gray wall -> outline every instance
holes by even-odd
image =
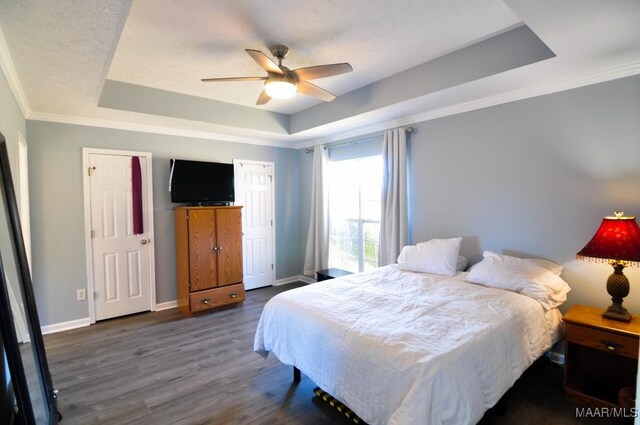
[[[577,303],[605,306],[610,302],[603,283],[611,271],[609,266],[577,262],[574,255],[594,233],[602,217],[617,208],[640,217],[640,77],[637,76],[416,124],[410,143],[413,229],[411,237],[415,242],[435,237],[464,236],[462,252],[474,262],[479,260],[484,249],[551,259],[566,265],[564,277],[573,288],[567,306]],[[155,249],[158,302],[175,300],[172,208],[166,190],[168,157],[226,161],[236,158],[276,162],[277,279],[301,274],[308,223],[312,156],[300,151],[87,127],[29,121],[26,126],[29,143],[34,284],[42,325],[87,317],[87,303],[75,301],[75,289],[85,287],[81,146],[148,151],[154,154]],[[10,141],[10,156],[15,160],[17,130],[25,134],[25,121],[4,79],[0,77],[0,129]],[[631,294],[624,303],[635,313],[640,313],[640,268],[629,268],[624,271],[632,283]]]
[[[566,270],[563,276],[573,288],[566,306],[579,303],[605,307],[610,304],[604,283],[612,270],[610,266],[575,261],[575,255],[593,236],[603,217],[619,210],[640,217],[640,77],[632,77],[421,123],[414,126],[417,130],[411,141],[413,192],[413,240],[418,241],[436,237],[464,236],[462,252],[474,262],[479,260],[484,249],[545,258],[564,264]],[[635,313],[640,313],[640,274],[638,268],[628,268],[625,272],[632,283],[631,293],[625,303]]]
[[[145,151],[153,153],[154,219],[157,303],[176,300],[174,231],[172,209],[168,189],[169,158],[174,158],[227,162],[236,159],[270,161],[275,163],[276,199],[276,277],[280,279],[301,274],[303,250],[300,245],[305,239],[300,235],[299,191],[299,153],[295,150],[116,130],[36,121],[27,121],[29,142],[30,182],[34,285],[42,324],[46,325],[88,317],[87,301],[76,301],[76,289],[86,287],[86,272],[84,234],[82,147]]]
[[[546,258],[565,265],[564,277],[573,288],[564,309],[576,303],[605,307],[610,304],[604,281],[613,270],[610,266],[575,261],[575,255],[593,236],[603,217],[618,209],[640,218],[640,76],[624,79],[511,103],[411,125],[416,129],[409,142],[410,158],[412,241],[417,242],[440,237],[463,236],[462,254],[477,263],[486,249],[517,255]],[[631,293],[624,303],[633,313],[640,313],[640,268],[626,268],[625,273],[631,282]],[[308,186],[301,191],[301,201],[309,203]],[[306,183],[311,167],[303,167],[302,181]],[[301,209],[308,212],[308,204]]]

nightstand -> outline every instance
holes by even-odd
[[[336,268],[328,268],[330,269],[321,270],[316,273],[316,278],[317,282],[335,278],[352,274],[351,272],[344,270]]]
[[[625,387],[636,387],[636,379],[638,368],[638,353],[640,329],[640,318],[634,314],[631,322],[627,323],[602,318],[603,309],[579,305],[574,305],[563,318],[566,325],[566,335],[565,370],[564,387],[566,395],[594,407],[618,407],[618,392]]]

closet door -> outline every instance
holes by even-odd
[[[213,288],[218,285],[217,276],[218,272],[217,267],[217,257],[215,230],[215,210],[211,209],[190,209],[188,213],[189,244],[190,288],[190,292]]]
[[[93,285],[88,288],[88,302],[95,306],[95,320],[102,320],[150,310],[152,305],[153,257],[153,248],[149,243],[151,234],[148,192],[143,185],[141,206],[144,226],[143,233],[134,234],[133,217],[132,172],[132,152],[117,152],[92,152],[88,154],[88,162],[91,172],[86,175],[88,180],[91,235],[90,245]],[[152,176],[148,167],[150,157],[139,156],[141,172],[144,181]]]
[[[275,272],[274,268],[275,256],[274,198],[275,194],[274,171],[274,163],[245,160],[234,160],[235,172],[235,194],[236,204],[243,204],[242,215],[243,265],[243,282],[246,289],[251,289],[273,285],[275,281]]]
[[[241,212],[240,208],[216,209],[216,228],[218,264],[218,285],[221,286],[242,282],[242,233]]]

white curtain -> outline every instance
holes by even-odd
[[[303,274],[308,275],[313,275],[316,271],[328,268],[329,248],[329,221],[328,192],[327,188],[328,184],[327,168],[328,164],[328,154],[327,149],[323,146],[316,146],[314,149],[312,187],[312,193],[310,217]]]
[[[405,128],[401,128],[387,131],[384,136],[383,149],[383,161],[384,167],[383,176],[381,225],[380,231],[379,266],[395,263],[401,250],[407,243],[408,238],[407,185],[406,140]]]

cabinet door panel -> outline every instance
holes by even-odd
[[[242,265],[242,234],[241,209],[218,209],[216,213],[216,225],[217,243],[219,248],[218,253],[218,285],[221,286],[242,282]]]
[[[193,209],[189,211],[189,245],[190,275],[191,291],[196,291],[204,289],[212,288],[217,286],[217,276],[216,253],[213,249],[215,245],[215,210],[203,210]]]

